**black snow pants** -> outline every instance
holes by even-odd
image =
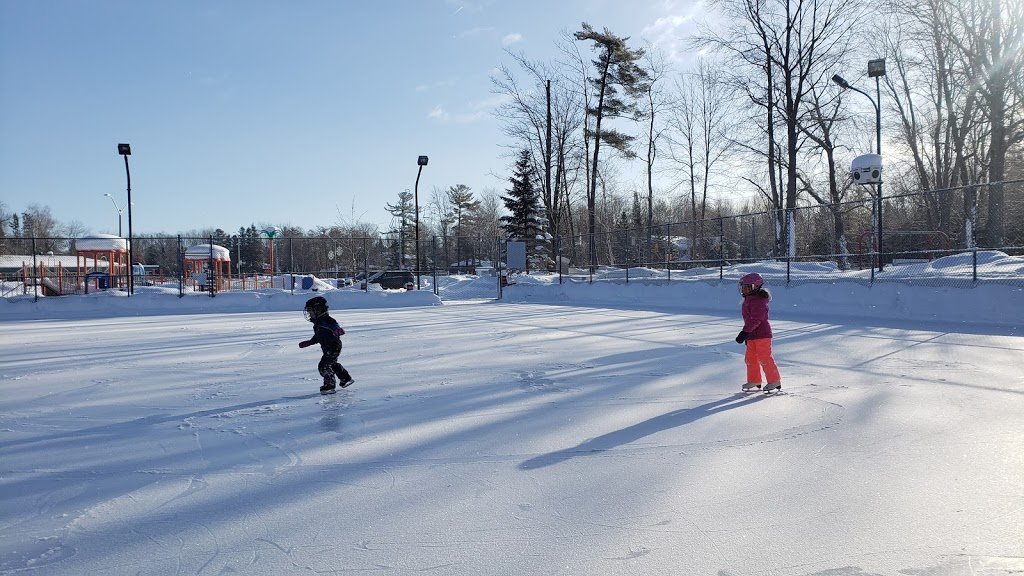
[[[347,371],[338,361],[341,351],[341,346],[335,347],[323,348],[323,355],[318,365],[318,371],[323,377],[323,381],[325,385],[335,385],[335,375],[341,383],[352,379]]]

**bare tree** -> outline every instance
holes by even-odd
[[[7,232],[12,222],[13,213],[8,212],[6,204],[0,199],[0,238],[3,238],[7,236]]]
[[[924,204],[929,228],[947,231],[958,227],[952,222],[954,188],[964,186],[964,212],[968,215],[964,233],[966,246],[975,246],[974,228],[980,184],[988,180],[987,197],[988,210],[985,242],[993,247],[1004,244],[1006,208],[1002,184],[1007,174],[1007,159],[1024,139],[1024,49],[1024,4],[1008,0],[967,0],[959,3],[940,0],[893,0],[885,6],[892,20],[883,34],[887,55],[894,62],[893,73],[886,77],[891,99],[901,119],[901,139],[913,160],[918,189],[926,191]]]
[[[735,136],[731,134],[734,123],[730,115],[736,111],[729,104],[728,90],[721,74],[715,65],[703,59],[698,62],[696,70],[682,74],[676,80],[676,104],[671,114],[670,158],[682,173],[689,202],[689,220],[691,225],[692,257],[698,258],[698,248],[702,243],[707,215],[708,199],[714,176],[720,165],[735,147]]]
[[[714,0],[713,5],[728,23],[722,32],[708,31],[697,40],[726,55],[730,62],[755,74],[739,84],[756,104],[766,112],[768,177],[773,179],[777,168],[784,171],[784,194],[785,218],[781,220],[782,232],[780,240],[787,240],[784,252],[793,257],[795,248],[795,238],[792,232],[794,214],[797,204],[801,138],[799,126],[812,86],[824,82],[823,75],[834,66],[842,50],[848,30],[856,21],[856,4],[845,0]],[[777,138],[775,132],[776,120],[784,133],[784,138]],[[771,197],[777,198],[774,181],[770,181]]]
[[[668,124],[664,117],[671,105],[670,96],[663,83],[668,75],[668,67],[663,54],[649,46],[645,51],[644,60],[649,77],[645,92],[642,97],[643,103],[640,119],[644,123],[645,147],[643,155],[638,154],[644,163],[646,171],[646,260],[650,260],[652,255],[653,221],[654,209],[654,179],[655,165],[658,155],[658,146],[668,130]]]
[[[1003,246],[1005,233],[1005,203],[1003,181],[1005,177],[1007,152],[1011,145],[1024,141],[1024,101],[1019,100],[1020,84],[1024,75],[1024,5],[1018,0],[964,0],[950,4],[953,17],[946,20],[950,37],[955,45],[964,70],[978,86],[989,137],[988,152],[988,172],[989,180],[986,242],[989,247]]]
[[[841,97],[834,89],[830,90],[828,86],[821,86],[812,89],[809,105],[809,113],[801,125],[802,132],[813,144],[813,149],[822,156],[825,167],[823,175],[826,180],[826,189],[823,195],[805,173],[801,173],[804,189],[817,203],[828,209],[832,219],[832,253],[839,254],[838,267],[843,270],[850,268],[848,242],[846,237],[843,208],[844,196],[849,189],[849,184],[840,186],[836,161],[836,153],[838,146],[834,140],[840,118]]]
[[[569,201],[566,176],[572,169],[567,165],[572,161],[573,151],[577,146],[585,114],[585,109],[579,93],[574,90],[571,82],[565,81],[565,72],[556,66],[529,60],[523,54],[509,53],[527,76],[527,81],[521,82],[509,68],[502,66],[497,77],[492,77],[493,91],[506,97],[507,101],[495,111],[506,134],[514,140],[508,148],[516,154],[524,148],[530,151],[531,163],[538,174],[542,174],[542,198],[548,227],[552,234],[558,234],[566,217]]]
[[[952,210],[952,187],[958,183],[967,185],[981,178],[976,147],[971,144],[972,129],[979,121],[978,112],[979,94],[976,83],[968,81],[964,72],[956,69],[955,48],[945,20],[949,18],[946,0],[895,0],[883,9],[891,21],[880,36],[883,42],[884,52],[893,65],[885,77],[889,100],[900,119],[898,143],[902,143],[912,160],[916,183],[914,188],[925,191],[924,204],[928,227],[935,230],[950,230]]]

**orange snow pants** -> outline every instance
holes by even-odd
[[[765,377],[768,383],[781,382],[781,378],[777,367],[772,355],[772,338],[767,338],[746,341],[745,361],[747,369],[747,383],[762,383],[761,371],[763,367]]]

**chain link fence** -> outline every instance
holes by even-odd
[[[872,196],[845,202],[737,215],[727,215],[596,234],[555,238],[554,254],[572,265],[561,271],[574,280],[623,282],[692,279],[709,281],[738,279],[744,264],[758,263],[770,271],[783,271],[777,279],[787,283],[851,281],[865,283],[884,281],[962,287],[991,282],[1024,286],[1024,264],[1001,256],[1024,256],[1024,180],[999,183],[1001,222],[992,222],[988,208],[993,199],[990,185],[891,195],[882,199],[880,220],[877,200]]]
[[[270,289],[300,290],[329,288],[386,289],[374,281],[376,273],[384,271],[405,271],[413,281],[402,285],[401,289],[428,289],[446,299],[493,298],[498,294],[498,279],[494,273],[501,245],[495,238],[437,237],[417,242],[410,238],[387,235],[376,237],[324,237],[246,238],[235,235],[222,237],[134,237],[130,253],[135,266],[128,266],[127,240],[106,234],[77,238],[44,238],[14,237],[0,238],[0,296],[9,297],[27,294],[39,296],[67,296],[111,289],[130,291],[147,285],[176,289],[181,294]],[[465,282],[462,278],[446,281],[449,277],[479,274],[495,277],[493,282]]]
[[[742,265],[755,263],[778,284],[813,282],[897,282],[959,287],[995,282],[1024,287],[1024,264],[1008,256],[1024,256],[1024,180],[989,185],[890,195],[880,203],[870,194],[852,201],[785,210],[712,217],[595,234],[555,237],[549,245],[533,247],[544,251],[545,258],[528,258],[529,262],[546,262],[539,271],[529,264],[524,272],[553,272],[563,281],[651,282],[681,280],[734,281],[745,271]],[[176,236],[134,237],[131,253],[135,266],[129,266],[125,239],[100,235],[83,238],[0,237],[0,295],[64,296],[102,290],[156,286],[178,289],[178,295],[272,288],[296,290],[323,286],[374,290],[373,274],[387,270],[409,271],[415,283],[405,288],[430,290],[446,299],[497,297],[505,264],[505,241],[491,237],[433,237],[417,242],[414,238],[387,234],[376,237],[273,237],[232,235],[198,238]],[[471,276],[494,277],[493,283],[464,281]],[[1002,206],[996,213],[988,210],[995,201]]]

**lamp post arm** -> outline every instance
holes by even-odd
[[[847,83],[844,87],[864,95],[872,104],[876,113],[876,145],[877,149],[876,151],[879,155],[881,154],[880,121],[880,109],[879,105],[873,97],[868,93]]]
[[[868,93],[862,90],[851,85],[845,86],[849,89],[859,93],[863,95],[869,99],[876,111],[877,116],[879,109],[878,105],[873,97]]]

